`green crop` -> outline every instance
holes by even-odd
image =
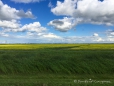
[[[13,44],[3,45],[4,44],[0,45],[0,75],[12,75],[17,76],[22,75],[27,76],[31,75],[36,75],[40,74],[46,76],[45,78],[47,78],[47,75],[50,74],[56,77],[56,75],[75,76],[79,75],[86,76],[86,75],[95,76],[94,78],[98,75],[102,75],[102,78],[106,78],[106,77],[110,76],[109,79],[114,75],[114,44]],[[81,84],[79,85],[73,84],[70,82],[68,86],[98,86],[96,85],[87,85]],[[46,79],[49,86],[65,86],[65,82],[64,85],[53,85],[56,82],[52,83],[50,82]],[[41,81],[38,86],[42,86],[42,83],[44,82]],[[64,76],[60,78],[64,80]],[[37,83],[33,83],[33,86],[36,84],[39,84]],[[29,86],[29,84],[32,86],[32,84],[30,83],[28,83]],[[110,86],[105,84],[104,86]],[[19,86],[20,86],[23,84],[21,83]],[[15,82],[15,85],[18,86]],[[71,79],[73,80],[73,76]],[[9,85],[4,85],[6,86],[10,85],[8,84]],[[64,82],[60,83],[62,84]]]

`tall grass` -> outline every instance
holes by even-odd
[[[45,44],[37,44],[33,45],[32,44],[28,45],[0,45],[0,74],[36,74],[40,73],[57,74],[97,74],[114,74],[114,48],[113,50],[114,45],[112,44],[72,44],[51,44],[53,45]]]

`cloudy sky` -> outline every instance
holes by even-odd
[[[114,43],[114,0],[0,0],[0,43]]]

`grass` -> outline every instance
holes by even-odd
[[[48,74],[49,75],[42,74],[38,74],[36,75],[26,75],[28,76],[22,75],[5,75],[0,76],[1,80],[0,78],[0,86],[46,86],[44,85],[49,86],[112,86],[114,85],[113,80],[114,79],[108,78],[104,78],[102,77],[107,77],[107,75],[98,75],[94,76],[88,75],[70,75],[70,76],[62,74],[63,75]],[[88,81],[88,83],[86,82],[80,82],[83,81]],[[101,82],[106,81],[103,83]],[[91,81],[93,82],[90,82]]]
[[[101,83],[74,83],[74,80],[88,80],[88,82],[90,78],[97,81],[101,80],[108,80],[112,82],[113,83],[108,83],[102,84],[102,86],[113,86],[114,84],[114,57],[114,44],[13,44],[3,45],[4,44],[0,45],[0,86],[101,86],[101,85]]]

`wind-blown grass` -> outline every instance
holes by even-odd
[[[94,78],[98,75],[102,75],[102,78],[107,79],[112,79],[114,75],[114,48],[113,50],[114,44],[22,44],[18,45],[14,44],[16,45],[0,45],[0,75],[12,75],[17,76],[21,75],[28,76],[30,75],[32,78],[32,75],[42,75],[46,76],[42,79],[49,77],[46,75],[50,75],[50,74],[58,80],[56,76],[56,75],[75,76],[85,76],[87,77],[88,75]],[[76,78],[70,77],[71,78],[67,78],[73,80],[69,83],[64,83],[64,81],[59,83],[58,85],[55,85],[58,83],[53,82],[53,83],[48,80],[54,80],[52,79],[46,79],[48,84],[48,86],[91,86],[99,86],[101,85],[97,85],[89,84],[88,85],[82,84],[76,85],[76,83],[73,84],[72,81]],[[0,85],[9,86],[13,84],[13,85],[17,85],[16,81],[17,82],[20,82],[20,85],[17,86],[33,86],[37,85],[38,86],[42,86],[44,82],[39,80],[41,82],[36,83],[36,84],[31,82],[36,82],[37,79],[28,81],[27,80],[28,84],[14,79],[14,80],[10,82],[13,82],[6,85],[2,84],[0,84]],[[65,79],[68,77],[64,77],[64,76],[59,79]],[[105,84],[101,86],[110,86],[112,85],[108,85]]]
[[[73,45],[75,44],[70,45],[66,44],[65,46],[61,46],[64,44],[58,44],[57,46],[53,44],[53,46],[44,44],[44,46],[42,45],[14,45],[3,45],[1,46],[0,47],[0,73],[3,74],[9,74],[28,73],[50,73],[55,73],[59,74],[63,73],[68,74],[104,74],[108,73],[113,74],[114,72],[114,51],[111,46],[114,46],[109,44],[106,44],[111,47],[107,48],[105,45],[102,50],[98,47],[102,45],[99,44],[95,46],[95,44],[83,45]],[[3,46],[6,48],[4,49],[3,50]],[[98,49],[95,48],[97,47]],[[105,48],[106,47],[106,50]],[[79,49],[76,49],[77,48]]]

